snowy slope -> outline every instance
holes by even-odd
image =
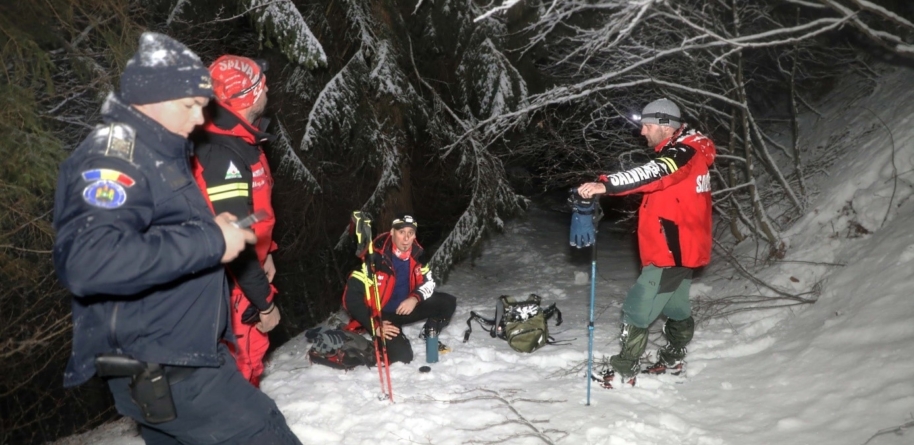
[[[453,348],[427,375],[417,372],[425,357],[417,325],[405,329],[417,352],[414,363],[392,365],[395,404],[379,400],[378,373],[365,367],[346,373],[307,363],[305,338],[294,339],[273,353],[262,388],[276,401],[304,444],[463,444],[467,443],[655,444],[913,444],[914,432],[892,431],[904,423],[914,427],[914,290],[910,277],[914,260],[914,204],[910,198],[914,179],[914,95],[908,70],[884,74],[874,92],[864,94],[850,84],[803,121],[803,141],[820,141],[823,150],[815,155],[835,157],[828,175],[817,175],[809,213],[784,233],[791,248],[781,262],[752,270],[763,282],[797,293],[819,283],[818,303],[779,309],[749,311],[701,323],[690,348],[688,381],[642,378],[636,388],[617,390],[592,389],[591,405],[587,407],[583,366],[586,359],[590,253],[567,248],[568,216],[535,207],[524,220],[510,222],[503,236],[490,240],[477,260],[459,265],[440,290],[459,296],[457,315],[440,339]],[[470,310],[491,317],[497,295],[522,296],[535,292],[561,309],[565,322],[551,333],[566,344],[546,347],[530,355],[520,355],[476,327],[468,343],[460,343]],[[595,358],[617,353],[621,301],[639,272],[631,237],[612,230],[612,223],[604,221],[598,242]],[[693,298],[773,294],[741,277],[727,264],[719,260],[696,279]],[[58,444],[142,444],[125,421]],[[658,323],[654,323],[650,353],[660,344]],[[850,106],[840,106],[839,94],[856,98]],[[741,254],[754,254],[755,244],[744,243]]]

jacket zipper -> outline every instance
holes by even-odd
[[[220,318],[222,317],[221,314],[222,307],[226,304],[225,298],[223,298],[216,313],[216,317],[213,330],[214,338],[214,345],[217,345],[214,353],[218,354],[219,331],[218,327]],[[231,305],[231,295],[228,296],[229,301],[228,304]],[[223,289],[225,286],[223,283]]]

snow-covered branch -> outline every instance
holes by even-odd
[[[295,4],[290,0],[239,0],[243,4],[249,1],[252,16],[262,38],[272,38],[276,40],[281,50],[289,59],[309,68],[315,68],[321,66],[326,66],[327,60],[323,48],[311,31]]]
[[[367,68],[361,48],[352,56],[347,64],[325,85],[319,94],[309,114],[303,137],[300,146],[301,151],[307,151],[323,131],[329,131],[335,125],[340,127],[340,131],[345,132],[353,125],[352,120],[355,116],[356,108],[355,102],[359,96],[359,81],[362,72],[367,72]]]
[[[279,155],[279,171],[289,175],[295,180],[302,182],[307,192],[312,193],[319,193],[322,191],[319,183],[302,161],[294,149],[287,131],[280,120],[276,118],[275,122],[277,139],[270,145]]]
[[[504,217],[521,212],[521,198],[516,195],[507,181],[502,162],[487,149],[487,145],[470,136],[463,144],[453,144],[439,151],[442,159],[449,157],[453,150],[459,151],[458,174],[469,181],[470,202],[458,219],[456,224],[432,257],[430,264],[436,275],[445,277],[450,266],[472,249],[484,236],[490,228],[503,229]],[[463,117],[451,108],[428,82],[420,75],[410,50],[410,54],[416,77],[420,83],[430,94],[435,108],[444,110],[446,114],[439,113],[432,117],[434,127],[443,129],[441,136],[454,135],[453,130],[446,130],[453,124],[458,131],[466,132],[472,126],[473,116]]]
[[[483,14],[475,18],[473,22],[478,22],[486,19],[495,14],[499,12],[506,11],[521,1],[519,0],[504,0],[504,3],[501,5],[491,9]]]

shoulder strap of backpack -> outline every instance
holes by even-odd
[[[577,339],[577,338],[566,339],[560,340],[556,340],[553,336],[549,336],[546,341],[546,344],[560,346],[571,345],[573,341]]]
[[[561,325],[563,321],[561,313],[555,303],[554,303],[547,307],[544,311],[544,315],[547,322],[554,314],[556,317],[556,321],[555,326]],[[564,340],[556,341],[555,338],[550,335],[547,339],[547,344],[558,345],[569,345],[571,341],[577,339]]]
[[[494,322],[495,328],[502,325],[504,317],[505,311],[505,307],[509,305],[514,303],[514,299],[511,296],[503,295],[498,298],[496,305],[496,312]],[[495,337],[495,332],[494,328],[490,336]]]
[[[544,315],[547,321],[549,319],[554,315],[556,315],[556,326],[561,325],[563,321],[562,316],[560,311],[557,307],[555,302],[548,307],[544,311]]]
[[[471,311],[470,316],[466,322],[468,327],[464,334],[464,338],[463,342],[466,343],[468,340],[472,331],[472,321],[476,321],[482,327],[489,330],[491,336],[495,337],[495,329],[496,325],[495,321],[481,316],[474,311]]]

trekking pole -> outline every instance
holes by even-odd
[[[592,238],[590,239],[591,255],[590,292],[588,331],[588,352],[586,382],[586,406],[590,406],[591,385],[593,361],[594,321],[595,294],[596,274],[596,261],[597,257],[596,242],[596,237],[598,230],[598,224],[602,216],[602,209],[599,203],[600,194],[596,194],[591,197],[592,203],[591,215],[592,231]],[[581,209],[580,215],[588,214],[585,206],[579,209],[576,204],[573,210],[577,213]],[[572,189],[572,203],[578,203],[574,200],[580,197],[574,189]],[[581,222],[577,215],[573,219],[573,229],[572,234],[575,235],[575,223]],[[573,240],[572,245],[579,247],[584,247],[577,241]]]
[[[375,354],[376,365],[378,368],[380,384],[383,396],[393,402],[393,398],[388,356],[386,346],[386,340],[382,332],[378,336],[377,331],[382,328],[383,324],[381,317],[381,303],[377,280],[372,259],[373,253],[373,240],[371,236],[370,215],[359,211],[354,211],[352,217],[358,245],[357,250],[357,256],[363,257],[362,272],[371,282],[371,286],[366,280],[365,285],[365,294],[369,304],[374,304],[376,312],[370,319],[371,329]],[[386,375],[386,388],[385,385],[385,373]]]
[[[586,406],[590,406],[590,402],[593,356],[594,324],[595,290],[596,274],[596,240],[595,240],[591,247],[591,254],[590,293],[588,329],[589,333],[588,342],[588,363],[586,381],[587,379],[587,391]],[[595,234],[596,232],[596,223],[595,225]]]

